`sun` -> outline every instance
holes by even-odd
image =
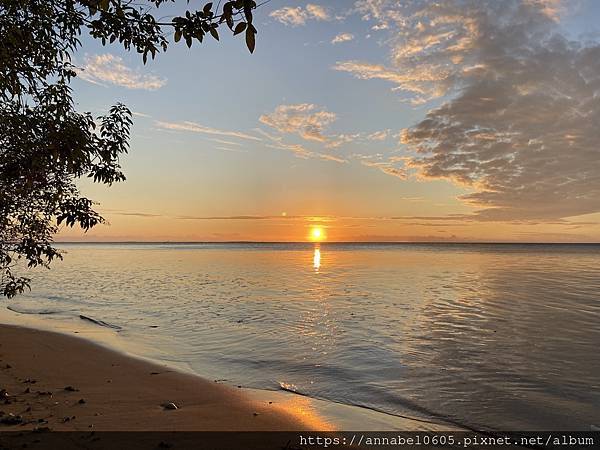
[[[325,235],[324,230],[322,227],[316,226],[317,227],[312,227],[310,231],[310,239],[314,241],[321,241],[325,239]]]

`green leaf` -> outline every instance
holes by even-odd
[[[174,38],[175,42],[179,42],[182,36],[182,34],[181,30],[176,30],[175,33]]]
[[[218,41],[219,41],[219,36],[217,31],[216,28],[210,28],[210,33],[213,37],[215,39]]]
[[[241,22],[237,24],[234,31],[234,35],[240,34],[241,33],[246,29],[247,25],[245,22]]]

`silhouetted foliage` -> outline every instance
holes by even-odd
[[[201,42],[208,33],[218,41],[220,25],[226,25],[234,35],[245,32],[247,48],[253,53],[256,30],[252,23],[252,10],[257,6],[253,0],[237,0],[224,2],[218,15],[211,2],[198,11],[186,11],[184,15],[164,22],[155,18],[162,5],[176,3],[170,0],[0,0],[0,289],[4,296],[11,297],[28,289],[30,279],[14,274],[19,263],[29,267],[46,266],[62,255],[53,245],[53,237],[61,223],[71,227],[77,225],[87,231],[104,220],[93,208],[94,203],[81,195],[75,181],[84,176],[106,185],[125,180],[119,164],[119,157],[128,151],[129,134],[132,123],[130,111],[122,104],[114,105],[105,116],[94,118],[90,113],[76,111],[69,83],[76,75],[76,68],[71,61],[72,54],[81,46],[80,37],[86,31],[104,44],[117,42],[128,50],[132,49],[141,54],[144,64],[147,58],[167,49],[171,34],[175,42],[183,41],[190,48],[194,41]]]

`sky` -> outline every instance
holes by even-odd
[[[592,0],[357,0],[272,0],[256,10],[257,48],[251,55],[240,36],[234,37],[222,30],[220,43],[210,39],[191,48],[175,43],[144,66],[139,55],[85,37],[73,60],[79,69],[73,86],[79,109],[101,116],[116,102],[124,102],[135,114],[129,154],[121,161],[128,181],[108,187],[82,180],[80,190],[94,201],[108,223],[84,233],[77,229],[61,228],[58,241],[309,241],[316,227],[327,241],[600,242],[600,27],[600,2]],[[180,13],[185,1],[162,14]],[[189,9],[200,9],[205,2],[191,1]]]

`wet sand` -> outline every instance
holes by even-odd
[[[73,449],[152,449],[161,448],[196,449],[200,448],[223,449],[251,448],[262,449],[297,448],[299,436],[307,431],[319,431],[333,437],[337,430],[447,430],[453,427],[413,418],[383,414],[369,409],[312,398],[288,392],[256,389],[226,385],[219,380],[208,380],[188,371],[186,365],[167,361],[141,359],[149,353],[147,348],[135,346],[119,333],[84,320],[76,322],[34,317],[0,309],[0,448]],[[177,409],[166,409],[167,402],[175,404]]]
[[[189,431],[328,430],[332,426],[298,408],[291,408],[278,402],[260,401],[247,395],[241,390],[180,372],[164,366],[133,358],[98,345],[87,340],[58,333],[9,325],[0,325],[0,431],[37,429],[59,431]]]

